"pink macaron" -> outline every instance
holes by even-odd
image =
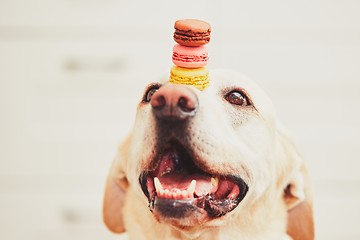
[[[193,47],[181,46],[183,45],[176,44],[173,48],[173,53],[172,60],[174,64],[180,67],[187,68],[197,68],[204,67],[207,63],[209,58],[208,56],[208,52],[205,46]]]

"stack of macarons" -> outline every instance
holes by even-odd
[[[175,30],[174,35],[174,40],[178,43],[174,46],[173,51],[172,60],[175,65],[171,69],[169,81],[173,83],[191,85],[196,87],[201,90],[205,89],[209,84],[209,77],[208,70],[204,67],[207,65],[209,57],[205,44],[209,43],[210,39],[211,28],[209,24],[203,21],[192,19],[177,20],[174,25]]]

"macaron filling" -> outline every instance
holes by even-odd
[[[173,61],[184,62],[207,62],[209,58],[207,54],[202,55],[198,56],[194,55],[183,55],[174,52],[172,57]],[[178,63],[177,65],[179,66]]]

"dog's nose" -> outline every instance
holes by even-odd
[[[163,119],[174,120],[183,120],[189,117],[194,116],[197,110],[198,106],[198,101],[197,97],[193,91],[189,88],[181,85],[168,84],[161,87],[152,97],[150,103],[156,116]]]

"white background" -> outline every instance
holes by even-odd
[[[293,133],[303,151],[313,179],[316,196],[315,205],[317,240],[360,239],[359,217],[360,211],[360,173],[359,135],[360,131],[360,0],[313,0],[291,1],[287,0],[259,1],[187,1],[71,0],[0,0],[0,239],[10,240],[31,239],[38,240],[49,239],[120,239],[105,228],[101,219],[101,207],[105,178],[118,145],[132,127],[135,109],[145,82],[156,80],[158,76],[169,71],[171,64],[173,24],[176,19],[196,18],[208,21],[212,26],[212,40],[208,47],[211,58],[210,68],[230,68],[244,73],[261,85],[270,96],[282,121]]]

